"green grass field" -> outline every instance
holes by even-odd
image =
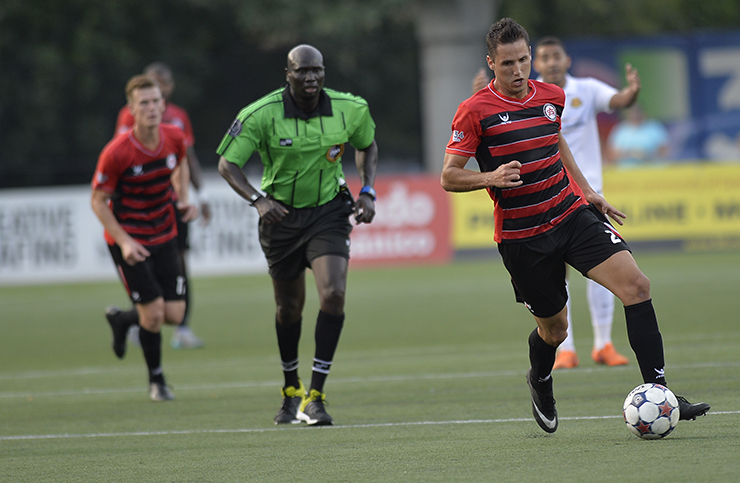
[[[528,367],[526,338],[535,325],[527,310],[514,303],[508,278],[499,259],[467,261],[445,266],[353,271],[350,275],[345,328],[326,389],[335,427],[275,426],[272,421],[280,403],[281,374],[273,326],[274,312],[270,282],[266,275],[193,280],[193,325],[208,345],[196,351],[174,351],[168,345],[172,328],[164,329],[164,368],[177,400],[158,404],[148,401],[145,366],[139,349],[133,347],[122,362],[113,355],[103,311],[107,304],[127,305],[123,290],[117,282],[26,287],[0,287],[0,482],[79,482],[386,481],[621,481],[643,479],[675,482],[737,481],[740,468],[740,329],[737,322],[740,253],[642,253],[635,256],[649,278],[666,348],[667,376],[671,389],[693,401],[703,400],[713,405],[709,416],[683,423],[665,440],[642,441],[628,432],[620,416],[625,395],[642,381],[627,342],[621,306],[615,316],[614,342],[618,349],[632,358],[629,367],[603,368],[590,361],[591,330],[586,308],[584,282],[579,276],[571,280],[576,342],[582,362],[578,369],[555,372],[555,390],[561,422],[557,432],[548,436],[533,421],[524,374]],[[312,288],[307,303],[301,351],[301,375],[309,381],[317,298]]]

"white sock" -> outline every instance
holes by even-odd
[[[571,307],[569,287],[566,280],[566,289],[568,297],[566,302],[567,316],[568,326],[566,339],[562,342],[558,349],[561,350],[566,350],[575,352],[575,348],[574,343],[571,316]]]
[[[611,335],[615,302],[615,297],[609,290],[592,280],[587,278],[587,297],[591,316],[594,335],[594,348],[598,350],[602,349],[606,344],[611,343]]]

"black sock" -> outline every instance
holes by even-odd
[[[161,363],[161,332],[153,333],[140,326],[139,334],[140,342],[145,360],[148,370],[150,382],[163,382]]]
[[[344,314],[337,316],[331,315],[319,310],[315,332],[315,343],[316,347],[313,365],[312,378],[310,388],[322,392],[325,381],[330,371],[334,354],[338,344],[345,318]]]
[[[666,385],[664,370],[665,365],[662,338],[659,329],[656,315],[650,299],[644,302],[624,307],[629,342],[636,356],[644,382]]]
[[[556,352],[557,348],[548,344],[539,336],[537,327],[529,336],[529,355],[531,367],[531,374],[536,377],[543,383],[550,375],[555,362]]]
[[[139,316],[136,307],[133,307],[127,311],[121,311],[118,316],[118,320],[125,326],[138,325],[139,323]]]
[[[298,349],[301,332],[302,320],[300,320],[296,323],[291,325],[283,325],[278,322],[276,317],[275,326],[276,330],[282,367],[285,381],[285,387],[292,386],[299,389],[298,366]]]

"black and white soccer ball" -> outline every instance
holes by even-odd
[[[623,406],[623,414],[626,425],[631,432],[642,439],[657,439],[665,437],[673,431],[678,423],[680,414],[678,401],[675,395],[667,387],[657,384],[649,383],[640,385],[632,390],[625,399]]]

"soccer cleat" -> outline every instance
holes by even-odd
[[[174,395],[168,386],[163,382],[150,382],[149,390],[149,394],[151,401],[158,402],[172,400],[174,399]]]
[[[558,419],[552,387],[552,376],[546,382],[534,381],[531,377],[531,369],[527,371],[527,383],[530,389],[533,415],[539,426],[546,432],[553,433],[557,430],[558,424]]]
[[[577,355],[575,351],[565,350],[558,350],[553,368],[554,369],[569,369],[577,367],[579,364],[579,360]]]
[[[119,316],[122,311],[117,306],[111,306],[106,309],[105,316],[112,330],[113,336],[112,347],[115,354],[120,360],[124,357],[126,350],[126,340],[129,326],[122,322]]]
[[[597,364],[601,364],[611,366],[627,365],[629,362],[628,358],[617,352],[612,343],[608,343],[600,350],[592,349],[592,358]]]
[[[280,409],[274,420],[276,424],[296,424],[302,422],[297,417],[298,410],[306,395],[305,387],[299,378],[299,388],[297,389],[293,386],[289,386],[281,389],[281,393],[283,396],[283,401]]]
[[[709,410],[711,408],[709,404],[702,402],[693,404],[689,402],[682,396],[676,396],[679,404],[679,420],[695,420],[696,417],[705,415]]]
[[[195,335],[193,331],[187,326],[177,327],[173,334],[170,344],[173,349],[195,349],[204,347],[205,344],[203,340]]]
[[[297,416],[299,420],[305,421],[309,425],[314,425],[318,426],[327,425],[333,425],[333,418],[325,411],[325,405],[328,405],[325,400],[325,393],[322,393],[314,389],[311,389],[308,397],[304,399],[300,406]]]

